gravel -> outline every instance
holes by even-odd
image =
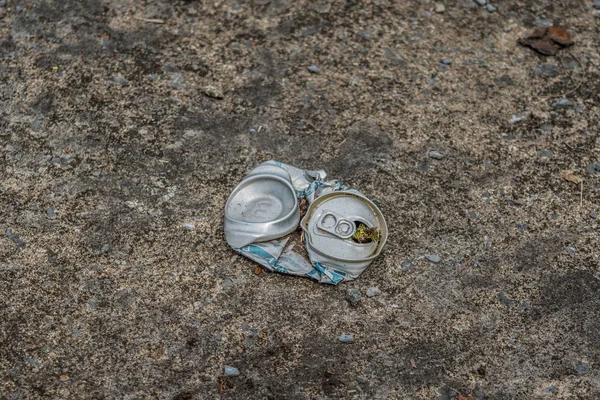
[[[591,6],[595,9],[600,10],[600,1],[596,2]]]
[[[54,208],[50,207],[48,207],[46,211],[49,218],[55,218],[56,216]]]
[[[441,160],[444,156],[443,154],[437,151],[430,151],[429,153],[429,157],[432,158],[439,160]]]
[[[27,246],[26,245],[25,242],[21,239],[20,239],[19,235],[13,233],[11,229],[7,229],[5,233],[6,237],[12,241],[18,248],[23,249]]]
[[[204,92],[208,97],[219,99],[223,99],[224,95],[222,91],[218,88],[214,86],[210,85],[205,87]]]
[[[493,12],[497,11],[497,9],[494,5],[490,4],[486,4],[486,8],[489,13],[493,13]]]
[[[558,65],[550,63],[547,63],[539,65],[535,66],[534,70],[536,74],[537,75],[550,77],[554,77],[560,74],[560,69]]]
[[[555,101],[551,104],[554,109],[574,109],[574,103],[567,99],[563,98]]]
[[[318,66],[314,65],[311,65],[307,67],[308,71],[312,73],[320,73],[321,71],[321,70]]]
[[[349,302],[352,307],[356,307],[359,302],[360,302],[361,298],[361,296],[359,290],[355,288],[348,288],[346,294],[345,299]]]
[[[404,259],[401,264],[400,269],[402,271],[414,271],[414,265],[410,259]]]
[[[477,4],[479,4],[481,6],[485,6],[487,2],[486,0],[476,0]]]
[[[116,83],[122,86],[124,86],[128,85],[128,82],[124,79],[119,77],[113,76],[111,77],[109,77],[105,78],[105,81],[110,82]]]
[[[452,63],[453,62],[449,59],[447,58],[443,58],[439,61],[443,64],[446,65],[451,65]]]
[[[514,301],[510,299],[503,293],[499,293],[497,296],[498,301],[504,305],[508,307],[512,306],[514,303]]]
[[[349,334],[343,334],[338,337],[338,340],[343,343],[353,343],[353,335]]]
[[[445,6],[443,4],[439,3],[435,5],[435,12],[440,13],[444,13],[445,11]]]
[[[575,367],[575,371],[580,375],[582,375],[587,374],[590,370],[590,366],[588,363],[584,362],[578,362]]]
[[[514,124],[522,121],[526,119],[526,117],[524,116],[520,116],[512,115],[512,117],[509,122],[510,124]]]
[[[237,368],[230,366],[224,366],[224,375],[232,377],[239,376],[240,374],[239,370]]]
[[[555,22],[551,19],[550,19],[543,17],[539,17],[539,16],[535,18],[534,22],[537,27],[546,28],[547,28],[553,25],[554,23]]]
[[[545,149],[541,149],[543,150],[539,150],[537,153],[540,157],[541,158],[550,158],[554,155],[552,151]]]
[[[441,261],[441,257],[439,255],[435,254],[430,254],[426,255],[426,257],[429,261],[434,263],[438,263]]]
[[[377,287],[371,287],[369,288],[368,288],[366,293],[367,295],[367,297],[374,297],[382,293],[381,292]]]

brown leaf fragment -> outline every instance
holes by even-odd
[[[544,55],[551,56],[556,55],[560,47],[550,40],[546,39],[541,39],[543,40],[538,40],[532,43],[529,47],[535,50]]]
[[[463,396],[464,395],[458,394],[458,396],[457,400],[477,400],[473,397]]]
[[[575,183],[577,184],[582,182],[583,180],[580,176],[573,174],[572,171],[568,170],[564,170],[560,171],[560,177],[570,182]]]
[[[260,266],[256,266],[254,269],[254,274],[258,275],[262,272],[262,268]]]
[[[569,46],[573,44],[572,40],[569,33],[564,26],[554,25],[547,28],[546,37],[557,43],[562,46]]]
[[[527,37],[518,39],[517,42],[524,46],[529,47],[546,56],[555,56],[561,47],[565,47],[574,44],[569,33],[564,26],[554,25],[548,28],[537,28]]]

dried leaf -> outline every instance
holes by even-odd
[[[458,394],[458,396],[457,400],[476,400],[475,397],[470,397],[464,396],[460,394]]]
[[[70,379],[69,378],[69,377],[65,375],[62,375],[59,377],[60,381],[64,382]]]
[[[570,182],[575,183],[577,184],[582,182],[583,181],[582,177],[579,176],[572,173],[572,171],[568,170],[564,170],[560,172],[561,179],[562,178]]]
[[[531,44],[530,47],[535,50],[544,55],[551,56],[556,55],[560,47],[550,40],[546,39],[541,39],[543,40],[538,40]]]
[[[260,266],[256,266],[254,269],[254,273],[257,275],[258,275],[262,272],[262,268]]]
[[[521,45],[529,47],[546,56],[551,56],[556,55],[559,49],[573,44],[569,33],[564,26],[554,25],[548,28],[537,28],[528,36],[517,41]]]
[[[546,36],[553,41],[563,46],[568,46],[573,44],[569,33],[564,26],[554,25],[547,28]]]

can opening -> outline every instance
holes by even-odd
[[[375,241],[379,241],[381,236],[380,232],[377,228],[373,228],[369,227],[361,221],[354,221],[356,226],[356,230],[352,238],[354,242],[363,244],[368,243]]]

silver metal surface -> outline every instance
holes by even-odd
[[[243,247],[255,242],[262,242],[282,237],[294,231],[297,227],[300,219],[300,215],[296,193],[292,185],[289,173],[282,168],[274,165],[264,165],[258,167],[249,173],[247,177],[235,187],[228,200],[225,207],[225,222],[224,227],[226,239],[230,246],[237,248]]]
[[[380,253],[387,239],[388,233],[386,222],[381,212],[374,203],[356,191],[340,191],[326,194],[314,200],[311,204],[301,223],[301,227],[305,232],[307,249],[311,261],[348,273],[356,278]],[[370,228],[376,228],[380,233],[380,240],[368,243],[359,243],[352,239],[359,222]]]

